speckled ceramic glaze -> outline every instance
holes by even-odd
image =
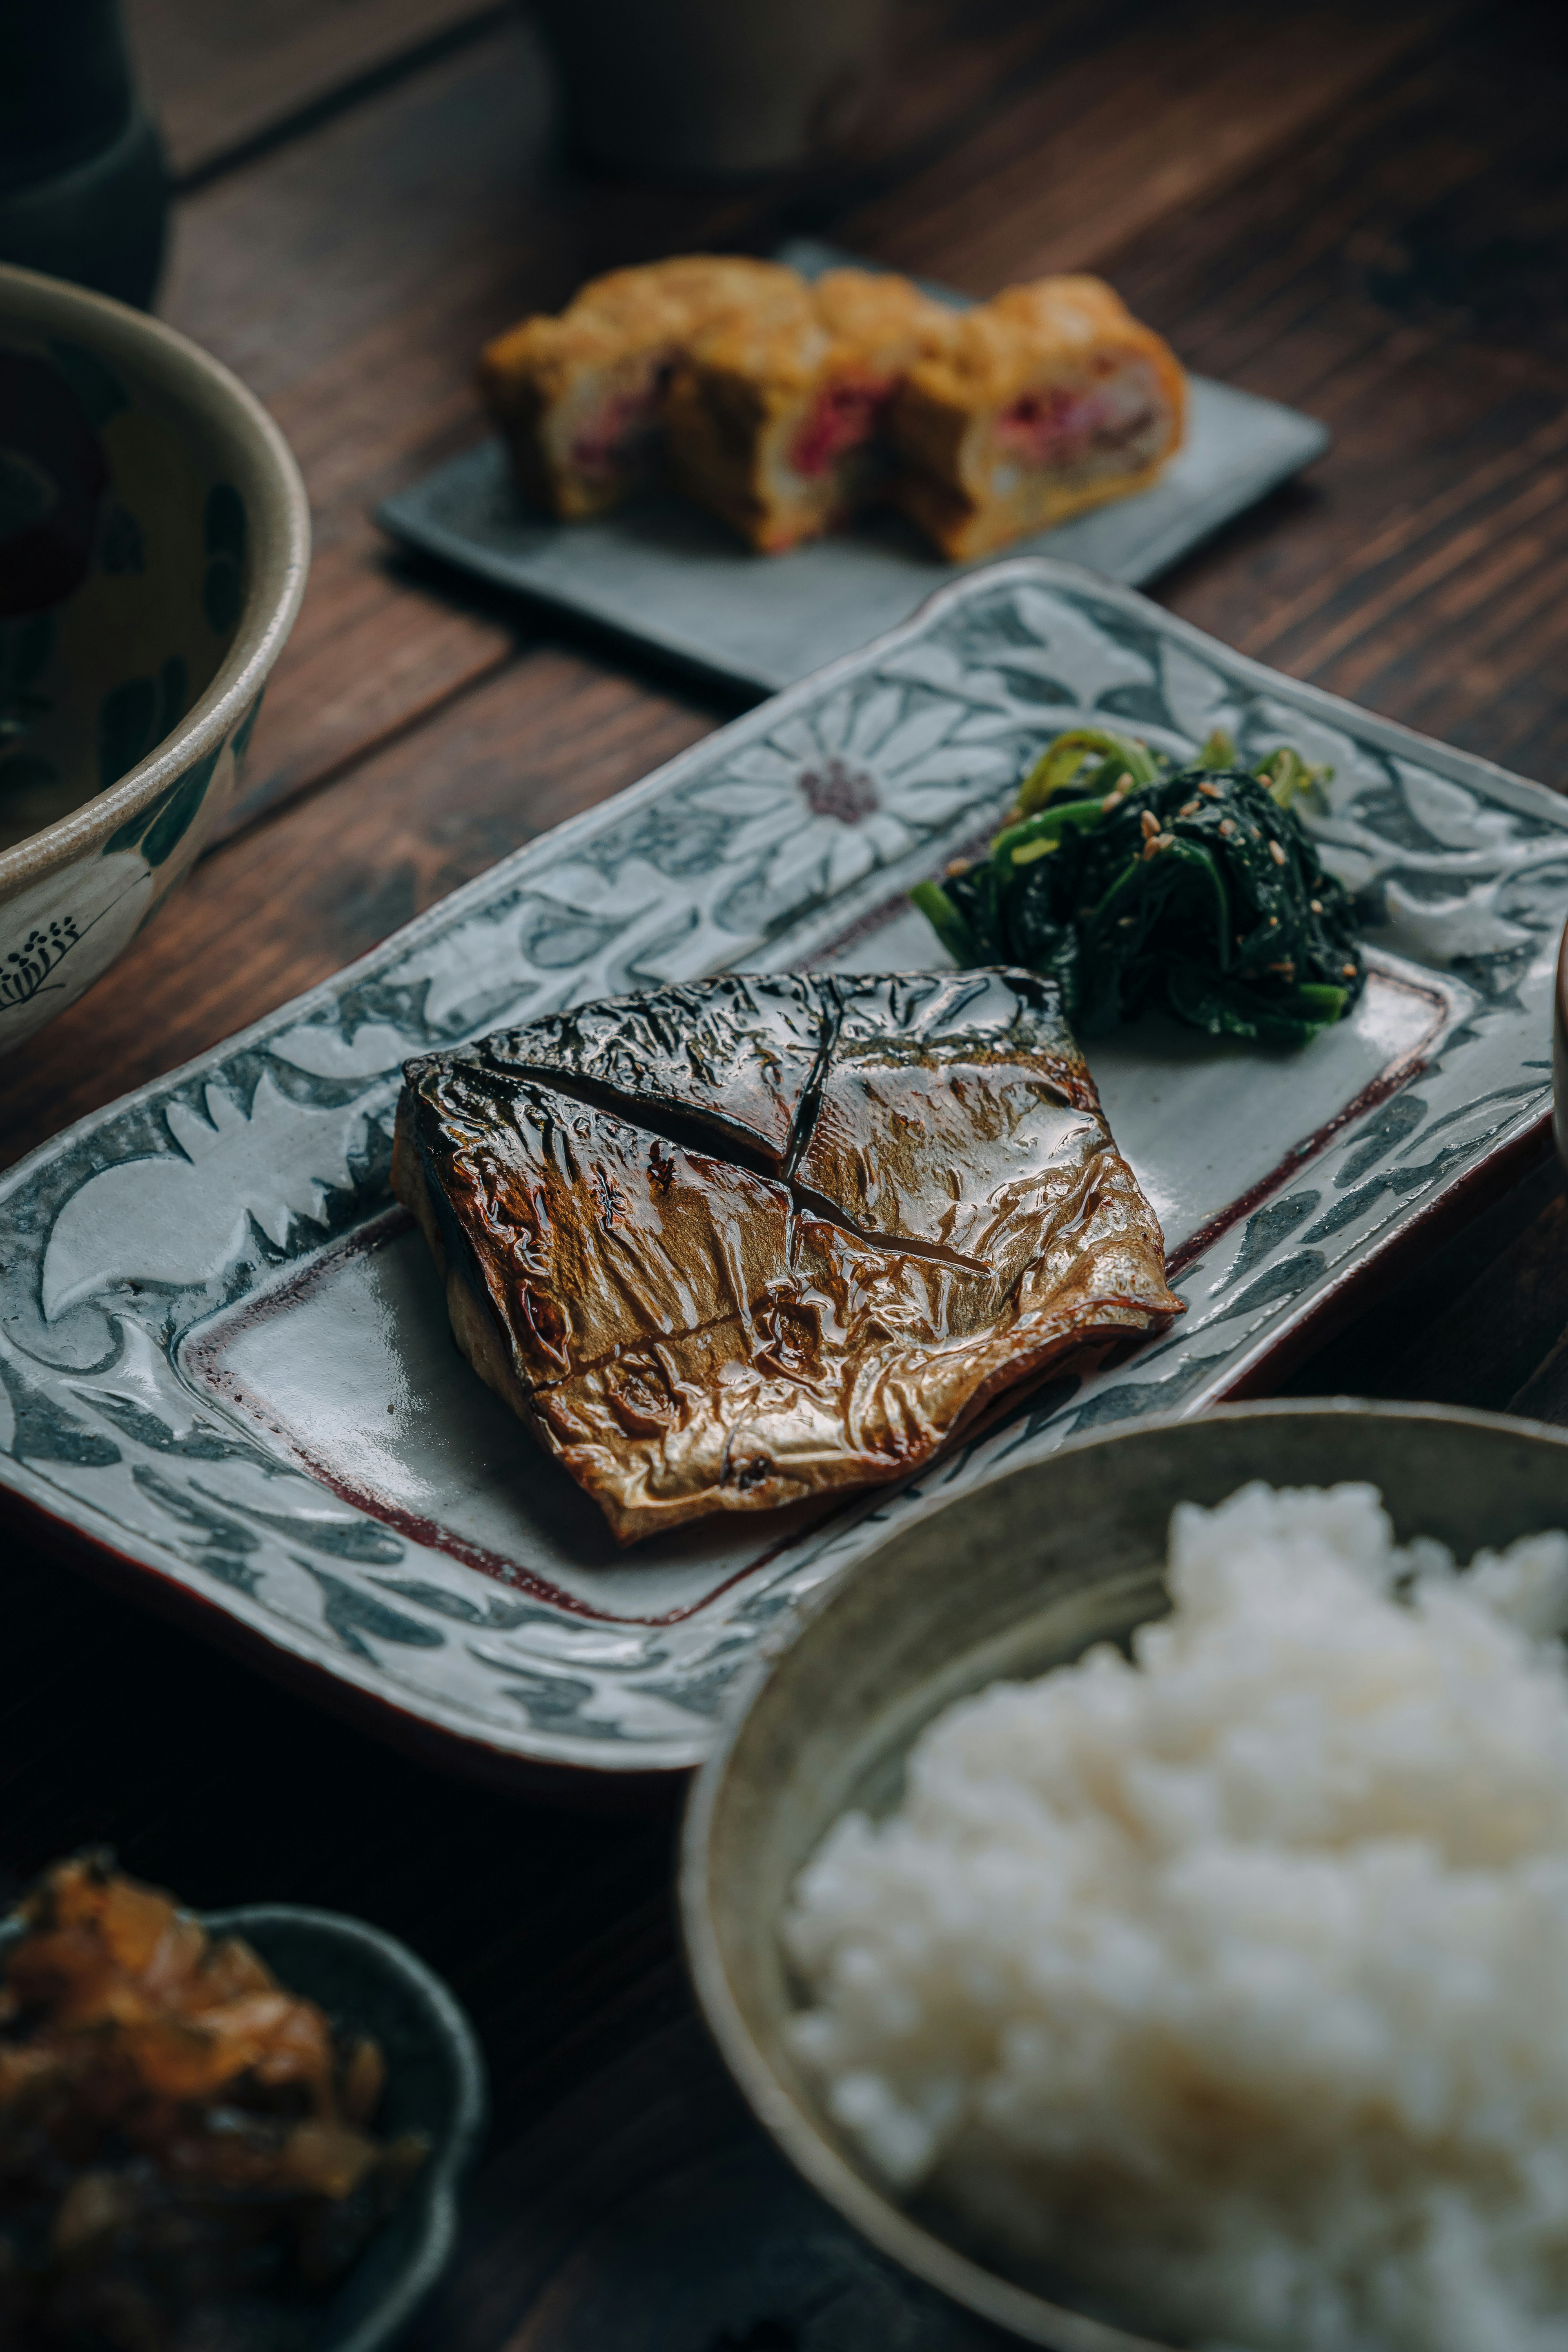
[[[163,326],[100,296],[16,268],[0,267],[0,1054],[20,1043],[94,982],[182,877],[238,787],[264,683],[299,610],[310,551],[304,488],[282,436],[254,398],[217,363]]]
[[[237,2352],[382,2352],[401,2336],[449,2261],[458,2225],[458,2194],[484,2128],[488,2103],[484,2063],[472,2026],[447,1988],[401,1943],[363,1921],[293,1905],[258,1905],[200,1915],[210,1932],[244,1937],[289,1989],[317,2002],[340,2032],[375,2038],[387,2063],[386,2084],[376,2127],[388,2136],[419,2130],[429,2141],[429,2156],[404,2198],[329,2301],[284,2308],[258,2300],[229,2307],[226,2342]],[[0,1956],[22,1930],[14,1919],[0,1923]]]
[[[1568,1433],[1531,1423],[1454,1409],[1334,1400],[1227,1408],[1192,1421],[1165,1418],[1058,1451],[1053,1458],[907,1513],[847,1578],[816,1598],[737,1696],[688,1807],[680,1885],[688,1954],[696,1990],[724,2057],[757,2116],[808,2181],[880,2250],[984,2319],[1057,2352],[1163,2352],[1104,2313],[1079,2309],[1066,2283],[997,2274],[978,2249],[945,2235],[943,2215],[895,2204],[795,2065],[781,2030],[796,2000],[777,1930],[789,1888],[831,1824],[852,1806],[881,1815],[900,1800],[906,1756],[921,1728],[947,1706],[998,1679],[1035,1676],[1166,1611],[1162,1571],[1171,1507],[1181,1498],[1213,1506],[1255,1477],[1286,1487],[1363,1479],[1380,1487],[1401,1541],[1430,1534],[1468,1561],[1479,1549],[1568,1523]]]

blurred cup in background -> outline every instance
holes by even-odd
[[[560,66],[572,142],[584,161],[620,173],[670,178],[740,178],[810,163],[827,155],[860,125],[873,93],[889,0],[534,0],[533,10]]]
[[[128,58],[118,0],[0,0],[0,260],[67,279],[142,308],[153,299],[163,257],[167,205],[163,163],[156,129],[140,101]]]

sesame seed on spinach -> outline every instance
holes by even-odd
[[[1363,991],[1366,973],[1347,892],[1323,867],[1293,803],[1318,793],[1329,775],[1284,745],[1247,770],[1226,735],[1213,735],[1192,763],[1179,766],[1136,740],[1086,727],[1058,737],[1024,779],[1016,808],[984,857],[910,894],[959,965],[1022,965],[1058,980],[1068,1017],[1081,1035],[1101,1033],[1158,1003],[1201,1031],[1299,1045],[1344,1015]]]

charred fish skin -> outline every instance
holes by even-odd
[[[477,1369],[597,1502],[623,1542],[716,1510],[757,1510],[907,1475],[964,1428],[994,1396],[1085,1347],[1161,1328],[1183,1305],[1166,1287],[1159,1225],[1112,1140],[1051,984],[1025,972],[788,976],[789,986],[711,982],[619,1001],[408,1064],[399,1112],[393,1188],[417,1216],[444,1276],[455,1336]],[[732,1158],[700,1087],[738,1069],[742,1126],[768,1142]],[[758,1003],[785,1007],[784,1045],[758,1074],[754,1034],[731,1042],[725,1026],[755,1023]],[[687,1020],[699,1043],[679,1067]],[[634,1049],[614,1050],[623,1023]]]
[[[1070,1156],[1105,1126],[1093,1083],[1065,1022],[1055,986],[1029,973],[997,971],[953,974],[835,976],[838,1022],[794,1173],[798,1183],[858,1232],[986,1259],[1010,1219],[1009,1205],[1064,1153]]]
[[[498,1073],[509,1070],[581,1088],[603,1100],[643,1107],[668,1118],[695,1119],[777,1173],[788,1150],[800,1105],[823,1048],[828,1001],[821,983],[806,974],[735,974],[691,984],[676,984],[551,1015],[518,1029],[491,1035],[476,1048]]]

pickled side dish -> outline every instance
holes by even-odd
[[[265,2301],[307,2304],[342,2278],[426,2158],[426,2144],[415,2134],[386,2142],[374,2130],[385,2065],[373,2041],[340,2037],[320,2007],[280,1986],[260,1958],[237,1937],[216,1938],[169,1896],[117,1874],[108,1857],[87,1854],[51,1868],[21,1906],[26,1931],[5,1956],[0,2002],[0,2341],[12,2352],[212,2352],[249,2340],[239,2322],[226,2331],[223,2315]]]

